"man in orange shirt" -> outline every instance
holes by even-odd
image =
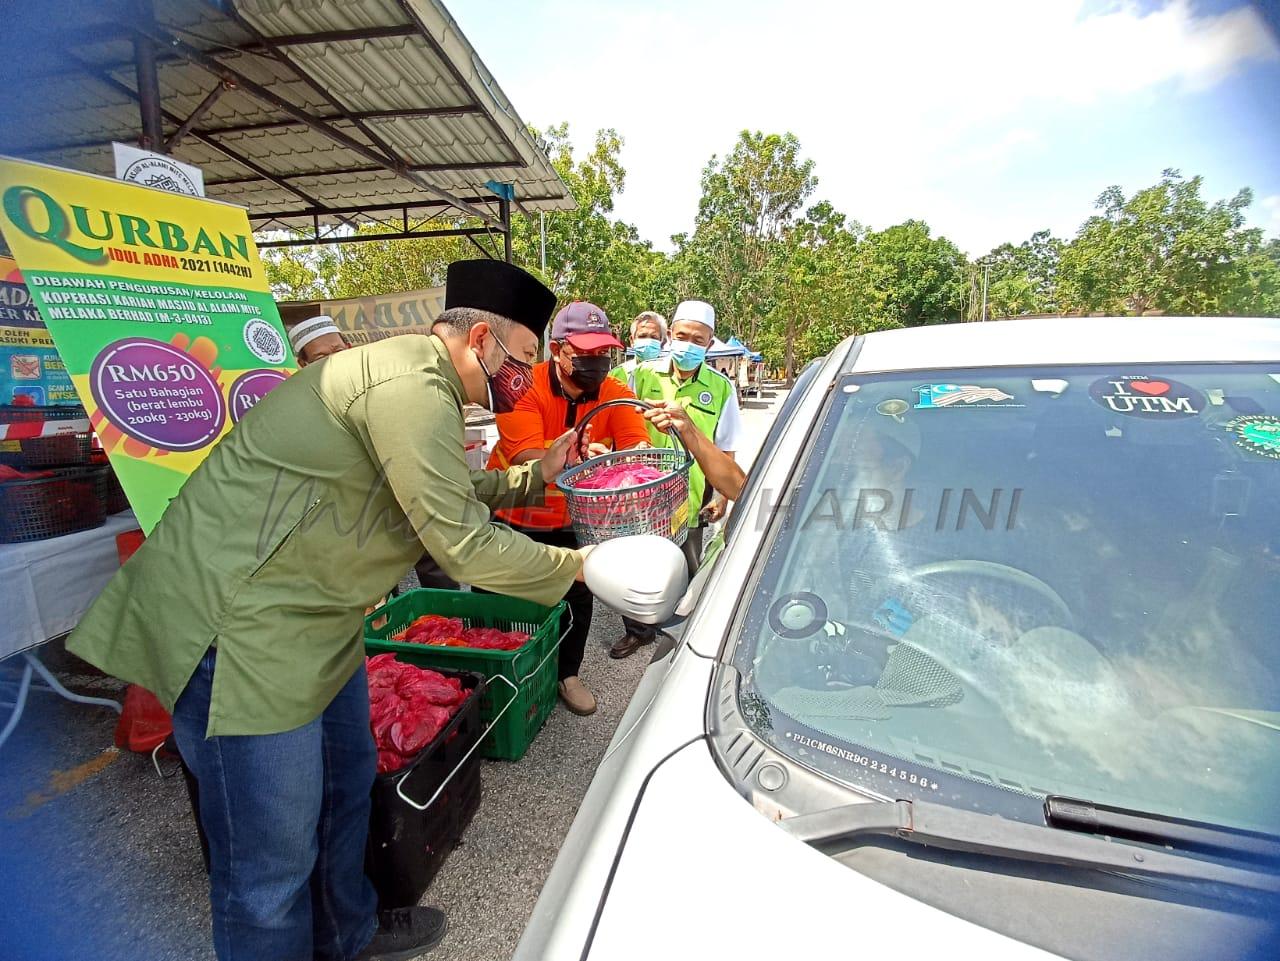
[[[546,449],[570,427],[576,427],[597,405],[620,398],[635,398],[628,386],[607,376],[613,365],[609,350],[624,346],[611,331],[605,311],[587,302],[573,302],[558,312],[551,326],[550,359],[533,367],[533,384],[511,412],[496,416],[500,439],[489,462],[490,469],[504,468],[541,458]],[[596,700],[578,676],[592,617],[593,599],[585,584],[576,583],[565,593],[573,623],[559,650],[559,694],[568,709],[582,716],[596,711]],[[547,487],[544,505],[497,510],[495,516],[534,540],[553,545],[578,547],[562,492],[553,486]],[[591,454],[649,445],[649,435],[638,407],[621,406],[605,410],[588,424]]]

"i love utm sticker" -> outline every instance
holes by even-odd
[[[1225,424],[1224,428],[1236,436],[1235,444],[1240,448],[1265,457],[1280,460],[1280,417],[1269,415],[1245,415],[1233,419]]]
[[[1146,419],[1173,419],[1197,416],[1204,408],[1204,398],[1200,391],[1172,379],[1145,375],[1112,375],[1095,381],[1089,388],[1090,395],[1095,402],[1115,413]]]

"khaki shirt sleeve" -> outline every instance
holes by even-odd
[[[427,374],[404,374],[367,389],[348,410],[348,422],[385,475],[388,484],[424,546],[449,577],[490,590],[547,605],[559,602],[581,568],[576,551],[540,545],[521,534],[491,522],[489,511],[476,492],[481,487],[485,498],[501,499],[525,489],[533,482],[529,468],[490,472],[471,472],[465,463],[462,416],[456,401],[441,384]],[[429,424],[428,430],[414,430],[410,425]]]

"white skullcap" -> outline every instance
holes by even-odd
[[[341,334],[331,316],[318,315],[302,321],[290,328],[288,333],[291,344],[296,355],[300,353],[305,346],[319,337],[329,334]]]
[[[715,326],[715,311],[713,307],[705,302],[697,300],[687,300],[679,304],[672,318],[672,324],[681,321],[691,321],[703,324],[709,328],[714,334]]]

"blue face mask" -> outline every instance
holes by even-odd
[[[652,338],[638,338],[632,345],[634,356],[641,361],[651,361],[656,359],[660,356],[662,346],[659,340]]]
[[[693,371],[702,364],[706,356],[707,348],[692,342],[673,340],[670,345],[670,352],[675,365],[682,371]]]

